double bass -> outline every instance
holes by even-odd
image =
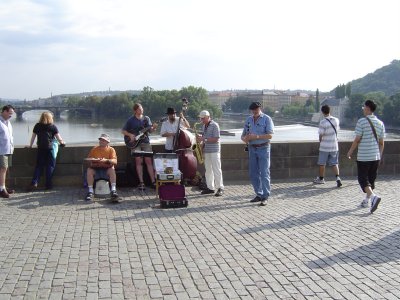
[[[177,131],[174,137],[173,145],[174,147],[174,151],[178,157],[179,168],[183,175],[183,180],[192,180],[196,176],[197,166],[197,160],[193,153],[192,144],[192,140],[189,132],[185,130],[180,128],[181,118],[180,117],[178,122],[178,126]],[[182,98],[182,109],[180,114],[181,117],[186,110],[187,112],[189,102],[186,98]]]

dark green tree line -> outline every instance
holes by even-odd
[[[352,96],[351,95],[351,84],[350,82],[345,85],[346,84],[341,84],[337,86],[334,90],[334,92],[335,98],[339,99]]]
[[[71,107],[79,107],[95,109],[99,117],[118,118],[126,118],[132,115],[132,108],[135,103],[141,103],[145,111],[145,114],[157,119],[165,115],[167,107],[173,107],[179,112],[182,107],[182,98],[186,97],[189,101],[189,105],[186,113],[191,119],[196,119],[200,111],[205,109],[210,111],[212,117],[217,118],[222,115],[222,111],[215,105],[209,101],[207,92],[204,88],[198,87],[191,86],[185,87],[180,90],[165,90],[157,91],[149,87],[145,87],[139,95],[132,95],[128,93],[122,93],[117,95],[102,97],[97,96],[83,97],[72,96],[65,100],[64,105]]]

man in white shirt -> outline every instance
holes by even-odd
[[[338,164],[339,154],[337,132],[339,129],[339,119],[334,117],[330,115],[330,108],[328,105],[322,105],[321,110],[325,118],[320,121],[319,128],[319,139],[320,143],[318,163],[319,167],[319,177],[315,178],[313,182],[317,184],[324,184],[325,182],[324,177],[326,164],[332,167],[336,177],[336,183],[338,188],[342,186],[341,180],[339,176],[339,169]]]
[[[12,126],[10,120],[14,112],[14,107],[10,105],[5,105],[2,109],[0,117],[0,197],[5,198],[9,198],[14,191],[6,188],[6,185],[5,187],[7,169],[11,166],[11,158],[14,148],[13,141],[13,137]]]
[[[174,151],[174,144],[173,146],[174,138],[178,128],[179,121],[180,119],[180,127],[183,128],[189,128],[190,126],[189,122],[181,115],[181,117],[177,117],[175,109],[171,107],[170,106],[167,110],[168,119],[162,123],[160,134],[162,137],[166,137],[166,141],[165,146],[166,153],[173,153]]]

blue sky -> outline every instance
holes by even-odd
[[[362,77],[400,57],[400,0],[365,1],[347,0],[326,1],[312,0],[251,0],[247,1],[227,0],[167,0],[1,0],[0,8],[0,98],[34,99],[57,94],[85,92],[110,89],[115,90],[141,89],[147,85],[155,89],[178,89],[189,85],[200,86],[210,90],[239,89],[303,89],[329,91],[339,84]]]

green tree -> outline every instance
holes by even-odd
[[[400,126],[400,113],[399,115],[400,109],[400,93],[397,93],[389,98],[389,102],[388,100],[384,105],[383,110],[383,116],[382,118],[385,123],[390,124],[393,126]]]
[[[100,106],[99,107],[99,114],[103,116],[108,116],[111,118],[121,118],[121,117],[125,118],[129,117],[132,113],[132,109],[133,103],[129,94],[125,93],[120,94],[111,96],[107,96],[103,98]]]
[[[232,112],[239,113],[247,112],[248,110],[249,105],[254,101],[254,98],[242,95],[240,95],[235,97],[231,97],[226,101],[226,105]],[[256,100],[259,101],[261,100]]]
[[[365,95],[361,94],[353,94],[349,99],[349,106],[347,110],[345,112],[345,117],[353,121],[357,120],[357,119],[362,117],[363,115],[362,107],[366,100],[366,99]]]
[[[289,105],[283,106],[281,111],[283,116],[294,118],[302,117],[307,116],[311,108],[312,110],[315,109],[309,105],[312,104],[312,100],[310,104],[310,101],[308,107],[307,104],[303,105],[297,102]]]
[[[345,87],[345,96],[347,96],[349,98],[351,95],[351,82],[348,82]]]
[[[335,95],[335,98],[340,99],[345,97],[346,95],[346,86],[344,84],[340,84],[342,85],[338,85],[335,89],[334,91]]]
[[[319,89],[316,90],[315,103],[315,111],[318,112],[319,112],[320,108],[319,92]]]
[[[127,117],[132,114],[132,108],[135,103],[141,103],[145,111],[145,114],[157,119],[165,115],[167,107],[173,107],[179,112],[182,108],[182,98],[186,97],[189,101],[189,108],[185,115],[193,119],[197,119],[198,115],[201,110],[209,110],[213,118],[219,118],[222,114],[221,109],[209,101],[208,97],[208,93],[204,88],[198,87],[190,86],[185,87],[180,90],[167,90],[157,91],[150,87],[144,87],[139,95],[131,95],[127,93],[121,93],[117,95],[102,97],[97,96],[83,97],[70,97],[65,100],[64,104],[70,107],[84,107],[92,109],[94,108],[97,114],[102,117],[106,116],[112,118]]]

